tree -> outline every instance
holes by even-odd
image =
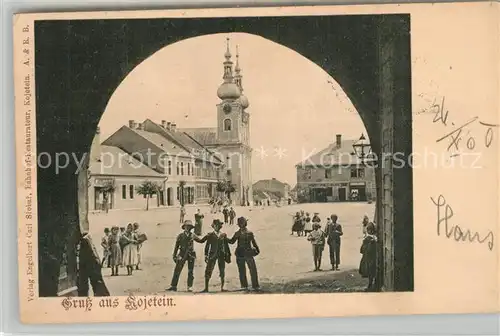
[[[153,182],[146,180],[136,188],[137,195],[138,194],[145,196],[146,200],[146,211],[150,210],[149,209],[149,201],[150,197],[156,194],[161,190],[161,186]]]
[[[101,189],[101,190],[103,193],[103,204],[105,212],[108,213],[109,209],[109,202],[108,202],[110,195],[112,195],[114,192],[116,188],[114,181],[113,179],[113,181],[109,181],[105,182]]]
[[[182,180],[180,181],[179,182],[179,189],[180,193],[179,197],[179,201],[182,207],[185,203],[184,194],[184,188],[186,184],[186,182]]]
[[[223,180],[225,181],[221,181],[217,182],[216,189],[216,191],[220,192],[225,194],[230,201],[231,199],[231,194],[236,191],[236,185],[227,180]]]

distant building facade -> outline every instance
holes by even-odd
[[[297,183],[296,190],[298,202],[333,202],[356,201],[365,201],[372,200],[376,197],[375,171],[373,167],[365,165],[361,162],[353,152],[353,145],[356,140],[342,140],[342,136],[338,133],[334,142],[329,146],[296,165],[297,175]]]
[[[250,115],[246,110],[250,103],[243,93],[242,77],[238,53],[233,75],[233,65],[228,41],[223,68],[223,82],[216,92],[221,102],[217,105],[216,128],[178,128],[176,123],[163,120],[159,124],[149,119],[139,123],[132,119],[101,143],[98,131],[92,145],[90,169],[91,179],[94,183],[89,193],[89,204],[94,206],[94,210],[104,210],[104,203],[109,208],[120,209],[140,207],[138,201],[132,190],[146,180],[150,180],[161,186],[161,190],[151,201],[152,206],[175,206],[181,204],[207,204],[211,198],[222,195],[217,189],[218,182],[230,181],[235,190],[230,196],[235,204],[253,204],[251,166],[252,150],[250,146]],[[115,184],[113,195],[105,193],[111,182]],[[125,157],[120,160],[117,156]]]
[[[254,194],[258,194],[262,193],[274,195],[278,199],[285,199],[285,200],[289,198],[290,186],[289,184],[280,181],[275,178],[270,179],[266,179],[260,180],[253,184],[253,188]]]

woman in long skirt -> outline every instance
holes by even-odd
[[[123,254],[122,261],[123,259],[123,264],[127,269],[127,274],[132,275],[133,268],[137,265],[138,247],[138,243],[136,235],[134,232],[133,224],[129,223],[124,234],[123,233],[122,239],[124,242]]]
[[[122,262],[122,253],[120,245],[120,238],[119,229],[116,225],[111,228],[111,233],[108,238],[109,258],[109,265],[112,270],[111,276],[118,276],[118,269]]]
[[[368,286],[366,290],[369,291],[373,289],[374,281],[376,275],[377,269],[376,259],[377,245],[377,241],[375,225],[373,223],[369,223],[366,227],[366,235],[363,241],[360,251],[362,258],[360,264],[359,271],[360,275],[364,278],[368,278]]]

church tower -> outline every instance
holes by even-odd
[[[233,200],[236,204],[252,203],[251,154],[250,141],[249,114],[246,110],[250,104],[247,97],[243,95],[243,91],[241,69],[239,63],[239,53],[237,47],[235,73],[233,76],[233,63],[231,59],[232,56],[230,51],[229,38],[227,39],[226,51],[224,55],[225,59],[223,63],[223,82],[217,90],[217,95],[221,101],[217,106],[217,151],[221,154],[226,165],[226,179],[230,180],[236,187]]]

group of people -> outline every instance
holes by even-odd
[[[232,205],[232,201],[230,199],[223,197],[213,197],[209,200],[209,204],[211,205],[211,213],[213,213],[213,214],[222,212],[223,207],[224,208]]]
[[[312,220],[307,212],[304,217],[299,211],[295,216],[304,219],[300,222],[304,222],[303,226],[298,233],[299,237],[301,234],[306,235],[307,240],[311,242],[313,250],[314,271],[321,271],[322,254],[326,243],[327,245],[328,243],[330,260],[332,270],[339,270],[340,260],[340,254],[341,238],[343,234],[342,227],[338,222],[338,215],[333,214],[326,219],[326,224],[324,232],[321,228],[321,220],[318,213],[314,213]],[[294,222],[294,227],[298,220],[296,218]]]
[[[299,236],[306,236],[312,247],[314,266],[314,271],[321,271],[322,256],[325,246],[328,245],[331,268],[333,270],[339,270],[341,241],[343,234],[342,226],[338,222],[338,216],[334,214],[326,218],[325,230],[321,230],[321,219],[318,213],[314,213],[313,217],[303,211],[300,211],[295,214],[292,229],[292,236],[295,232]],[[376,227],[374,223],[369,221],[368,217],[365,215],[362,222],[363,230],[363,238],[360,252],[362,255],[359,268],[359,272],[361,276],[368,279],[368,286],[367,290],[373,289],[375,276],[377,271],[377,262],[376,258],[377,248],[377,244]]]
[[[103,249],[103,257],[101,263],[101,267],[106,267],[111,268],[111,276],[119,276],[119,267],[126,267],[127,271],[127,275],[132,275],[134,269],[139,271],[141,260],[141,248],[143,243],[147,240],[147,236],[143,233],[139,231],[139,223],[129,223],[126,228],[124,227],[113,226],[111,229],[107,228],[104,229],[104,235],[101,241],[101,246]]]
[[[247,266],[250,274],[252,289],[256,291],[260,289],[258,278],[257,268],[254,257],[260,253],[254,234],[247,229],[248,221],[245,217],[238,217],[237,222],[239,230],[235,232],[232,238],[228,238],[227,234],[222,231],[223,223],[220,219],[214,219],[211,226],[213,230],[202,237],[196,233],[192,232],[195,226],[191,220],[185,220],[181,227],[183,231],[177,236],[173,252],[173,258],[175,265],[170,287],[166,290],[171,291],[177,291],[179,279],[186,262],[188,267],[187,283],[188,291],[193,291],[194,273],[194,268],[196,257],[196,253],[194,249],[194,243],[205,243],[204,256],[206,265],[204,275],[205,279],[203,292],[209,292],[209,283],[214,269],[217,264],[220,278],[220,287],[222,292],[226,291],[225,287],[225,272],[226,264],[231,263],[231,251],[229,245],[237,243],[235,251],[236,263],[238,268],[241,290],[248,290],[249,286],[247,278]]]

